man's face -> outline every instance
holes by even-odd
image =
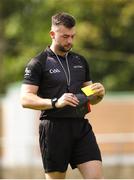
[[[58,26],[53,28],[53,29],[50,33],[52,39],[54,44],[57,49],[58,50],[63,52],[67,52],[71,50],[69,49],[71,49],[73,45],[73,41],[75,34],[75,27],[69,28],[66,27],[62,25],[60,25]]]

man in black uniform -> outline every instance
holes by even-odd
[[[66,13],[58,13],[52,17],[52,25],[50,33],[50,36],[52,40],[51,46],[46,48],[44,51],[30,61],[27,66],[25,72],[23,85],[22,86],[21,99],[23,107],[32,109],[41,110],[39,133],[40,137],[40,146],[46,178],[65,178],[66,171],[69,163],[72,168],[78,168],[84,178],[94,179],[103,177],[102,172],[102,167],[101,156],[92,128],[87,119],[84,118],[86,113],[89,111],[89,104],[96,104],[102,100],[105,93],[103,85],[99,83],[92,83],[88,65],[84,57],[71,51],[75,34],[75,18]],[[87,97],[82,93],[81,88],[90,85],[91,89],[95,91],[94,95]]]

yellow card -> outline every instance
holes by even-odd
[[[96,92],[94,91],[90,88],[90,85],[82,88],[81,89],[87,97],[88,96],[95,94],[94,93]]]

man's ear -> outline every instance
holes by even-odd
[[[51,38],[54,39],[55,37],[55,32],[54,31],[50,31],[50,33],[49,33]]]

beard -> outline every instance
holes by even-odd
[[[65,52],[65,53],[70,51],[71,50],[73,45],[65,45],[67,46],[58,45],[58,47],[59,51],[64,52]]]

